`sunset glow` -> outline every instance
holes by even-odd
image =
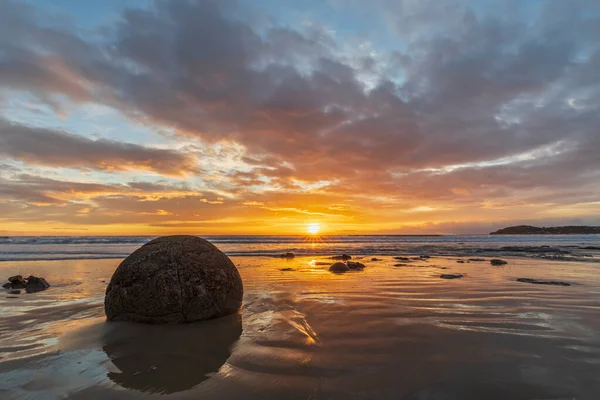
[[[307,232],[312,235],[316,235],[320,232],[321,228],[321,226],[317,223],[312,223],[307,226]]]
[[[317,2],[169,1],[93,2],[93,13],[88,2],[0,1],[0,13],[6,21],[0,44],[0,235],[52,235],[275,234],[316,234],[325,225],[327,234],[372,234],[485,233],[510,225],[600,225],[600,170],[597,157],[600,152],[600,83],[593,71],[598,70],[597,37],[583,26],[594,26],[595,13],[579,5],[560,11],[562,2],[516,2],[510,13],[469,0],[442,9],[436,1]],[[557,45],[555,31],[570,35]],[[315,226],[305,230],[306,220],[319,219]]]

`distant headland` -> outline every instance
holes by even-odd
[[[504,228],[490,233],[490,235],[572,235],[595,234],[600,234],[600,226],[570,226],[548,227],[538,227],[526,225],[520,225],[518,226],[513,226]]]

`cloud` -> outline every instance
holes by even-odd
[[[286,210],[294,214],[331,212],[325,203],[348,206],[347,216],[356,215],[355,223],[384,223],[377,206],[403,211],[433,209],[425,214],[448,219],[452,211],[467,219],[467,208],[492,219],[502,217],[500,204],[525,212],[529,204],[555,203],[548,208],[579,201],[594,202],[600,197],[597,187],[600,146],[600,47],[599,10],[595,1],[543,2],[529,9],[514,1],[510,7],[491,1],[477,7],[470,1],[400,1],[350,2],[358,14],[388,24],[387,36],[380,46],[374,32],[370,43],[350,48],[356,38],[341,37],[318,23],[294,26],[269,17],[264,9],[244,10],[239,2],[191,1],[158,1],[146,9],[126,9],[117,22],[103,27],[94,38],[71,26],[57,23],[34,7],[11,1],[0,2],[0,86],[31,93],[58,109],[65,98],[74,103],[98,102],[122,111],[127,117],[171,128],[176,139],[198,138],[207,148],[228,142],[241,152],[234,165],[211,165],[213,179],[203,189],[233,193],[239,208],[202,194],[203,207],[220,207],[221,212],[239,213],[252,209],[257,217],[269,216],[269,210]],[[94,140],[46,128],[16,125],[0,120],[0,154],[34,165],[122,171],[141,169],[172,177],[199,173],[195,158],[189,153],[103,139]],[[142,202],[138,198],[100,199],[106,209]],[[156,191],[148,182],[129,187],[141,194]],[[316,195],[312,199],[295,196],[308,188]],[[175,211],[173,204],[161,204],[157,210]],[[449,202],[456,205],[450,212],[443,204]],[[262,18],[243,18],[259,14]]]
[[[111,185],[89,182],[82,182],[64,181],[25,174],[18,174],[12,179],[0,177],[0,187],[2,187],[0,194],[0,199],[7,201],[13,201],[23,209],[29,204],[37,206],[45,206],[55,204],[64,204],[74,199],[78,200],[108,193],[118,193],[123,189],[116,185]]]
[[[110,171],[144,170],[171,176],[179,176],[189,173],[198,171],[194,157],[191,155],[172,150],[159,149],[104,139],[93,140],[86,137],[50,129],[20,125],[0,119],[0,155],[22,161],[28,164],[50,166],[105,170]]]

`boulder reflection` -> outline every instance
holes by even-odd
[[[189,324],[167,325],[150,325],[122,322],[111,323],[105,338],[103,349],[120,372],[108,372],[108,378],[122,387],[148,393],[172,393],[187,390],[206,380],[224,364],[231,354],[231,349],[242,333],[241,315],[235,314],[213,320]]]

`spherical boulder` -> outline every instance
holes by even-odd
[[[194,236],[166,236],[152,240],[135,251],[120,264],[107,287],[105,301],[105,312],[108,320],[121,321],[132,321],[148,323],[175,323],[199,321],[228,315],[237,311],[242,304],[243,286],[238,270],[229,258],[208,241]]]

